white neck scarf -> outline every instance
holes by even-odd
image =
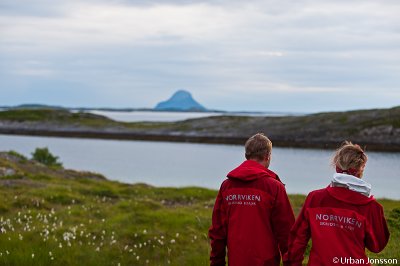
[[[370,196],[371,189],[371,185],[360,178],[350,175],[342,173],[335,173],[331,182],[331,186],[334,187],[344,187],[364,195],[368,197]]]

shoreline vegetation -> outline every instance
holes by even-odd
[[[318,148],[335,148],[344,140],[350,140],[361,145],[366,146],[367,150],[400,152],[400,106],[388,109],[377,109],[340,112],[319,113],[300,116],[265,117],[257,116],[233,116],[225,115],[193,119],[175,122],[117,122],[106,117],[85,112],[71,112],[67,110],[53,109],[11,109],[0,112],[0,134],[85,138],[162,141],[227,144],[238,144],[242,145],[249,136],[258,132],[265,132],[273,142],[274,146],[287,147]]]
[[[63,169],[61,162],[48,151],[44,149],[37,149],[32,155],[48,165],[43,164],[12,151],[8,152],[0,152],[0,195],[3,199],[0,203],[0,265],[147,265],[209,265],[209,255],[210,249],[207,234],[211,221],[211,215],[217,191],[198,187],[171,188],[155,187],[144,184],[126,184],[108,180],[102,174]],[[385,199],[377,199],[383,205],[391,235],[388,245],[380,254],[367,253],[370,258],[399,258],[400,244],[397,240],[400,236],[400,201]],[[297,216],[305,199],[305,195],[288,195]],[[309,247],[306,253],[306,260],[309,253]],[[52,156],[55,160],[46,160]]]

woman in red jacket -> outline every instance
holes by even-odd
[[[383,250],[389,240],[389,233],[384,215],[382,206],[370,195],[371,185],[361,179],[368,158],[361,147],[346,141],[336,152],[333,159],[333,163],[336,168],[336,172],[333,176],[330,185],[326,188],[311,192],[307,197],[303,207],[290,233],[288,250],[284,258],[284,265],[302,265],[303,260],[308,241],[312,238],[312,245],[308,265],[330,265],[359,264],[370,265],[364,249],[377,253]]]

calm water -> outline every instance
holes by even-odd
[[[59,156],[65,167],[80,170],[87,170],[102,173],[110,179],[128,183],[142,182],[157,186],[199,186],[218,189],[228,172],[244,160],[243,147],[227,145],[199,144],[157,142],[102,140],[16,136],[0,135],[0,151],[14,150],[28,156],[37,147],[48,147],[53,154]],[[306,149],[280,148],[274,147],[270,169],[278,173],[286,186],[288,193],[300,193],[305,194],[312,190],[324,187],[328,184],[333,173],[333,169],[329,165],[331,151]],[[400,199],[400,183],[398,178],[400,171],[400,153],[394,153],[368,152],[369,157],[364,178],[373,185],[373,194],[377,197]]]
[[[91,113],[105,116],[112,119],[116,121],[125,122],[153,121],[162,122],[172,122],[184,120],[192,118],[197,118],[222,115],[220,113],[216,113],[190,112],[162,112],[140,111],[127,112],[111,111],[102,111],[92,110]]]
[[[227,115],[234,115],[257,116],[272,116],[295,115],[300,115],[302,114],[282,113],[239,113],[241,112],[233,113],[201,112],[163,112],[141,111],[124,112],[112,111],[102,111],[92,110],[91,113],[105,116],[112,119],[116,121],[125,122],[153,121],[154,122],[173,122],[180,121],[188,119],[214,116]]]

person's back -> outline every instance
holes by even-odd
[[[337,170],[329,187],[311,192],[307,197],[301,212],[298,217],[295,224],[291,230],[289,241],[289,249],[284,259],[284,265],[302,265],[303,255],[311,236],[312,242],[308,265],[327,265],[350,264],[356,263],[368,265],[368,259],[365,253],[365,247],[374,252],[379,252],[386,246],[389,236],[388,230],[382,207],[373,197],[369,195],[371,186],[361,179],[362,174],[367,158],[359,146],[348,143],[341,147],[334,158],[339,157],[335,162]],[[340,159],[350,164],[358,160],[361,162],[355,166],[350,165],[342,166]]]
[[[342,187],[329,187],[324,189],[311,192],[308,197],[303,207],[303,210],[299,217],[304,222],[295,224],[292,233],[292,238],[299,241],[305,232],[304,227],[307,220],[309,233],[312,237],[312,247],[309,259],[309,265],[334,265],[338,263],[348,264],[343,260],[351,258],[364,261],[367,264],[368,259],[365,253],[365,247],[374,252],[380,252],[385,246],[388,240],[389,233],[388,233],[381,205],[375,201],[374,197],[367,197],[358,193]],[[302,248],[303,244],[296,247],[296,242],[290,251],[291,260],[294,264],[289,265],[301,265],[304,251]]]
[[[280,252],[286,253],[288,233],[294,222],[294,216],[284,186],[275,173],[267,169],[270,158],[270,148],[265,155],[265,165],[261,161],[253,160],[252,151],[259,148],[247,145],[249,141],[269,141],[265,136],[258,134],[249,139],[246,145],[246,156],[247,160],[227,175],[228,179],[222,183],[214,208],[212,225],[209,231],[211,242],[211,265],[225,265],[225,248],[228,247],[228,259],[229,265],[238,265],[242,266],[249,265],[280,265]]]

